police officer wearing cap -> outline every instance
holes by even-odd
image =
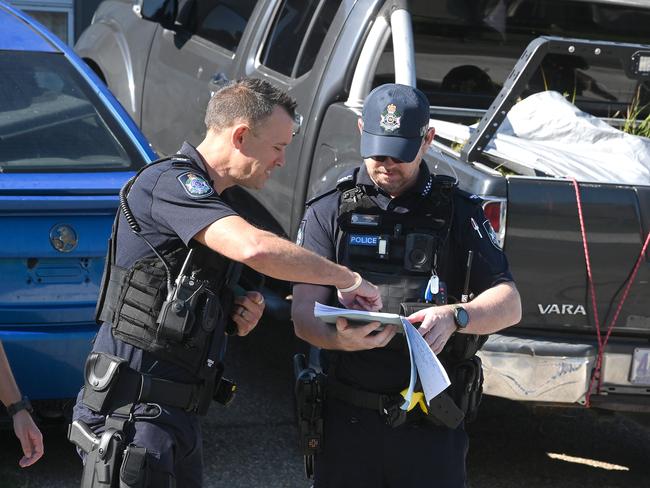
[[[321,363],[326,376],[322,444],[315,456],[315,487],[466,487],[465,457],[469,446],[463,423],[475,416],[483,384],[479,358],[475,354],[487,335],[519,322],[521,313],[520,299],[499,241],[482,211],[480,198],[459,190],[453,178],[432,175],[422,159],[434,136],[434,129],[429,127],[429,103],[419,89],[397,84],[380,85],[367,96],[360,121],[362,166],[340,179],[335,188],[309,202],[302,225],[301,245],[335,262],[344,264],[379,286],[385,312],[406,314],[444,365],[453,385],[427,405],[417,392],[407,412],[401,408],[410,376],[409,354],[404,335],[393,326],[382,327],[376,322],[364,325],[352,324],[340,317],[334,328],[313,317],[314,302],[335,303],[331,287],[302,283],[294,285],[292,313],[297,335],[321,350]]]
[[[250,189],[261,189],[274,169],[283,166],[286,146],[291,142],[295,101],[265,81],[245,79],[225,85],[211,97],[205,119],[208,134],[197,148],[185,142],[177,154],[148,165],[126,184],[120,195],[120,205],[114,225],[98,307],[98,318],[102,324],[85,368],[85,384],[78,398],[69,435],[85,458],[82,487],[200,487],[202,483],[202,442],[198,416],[204,414],[213,398],[227,403],[233,387],[222,377],[226,334],[246,335],[258,324],[264,309],[264,298],[258,291],[236,291],[242,264],[274,278],[336,287],[343,303],[361,302],[370,309],[382,307],[377,288],[347,268],[327,260],[269,232],[258,229],[238,215],[235,202],[230,202],[223,191],[235,184]]]

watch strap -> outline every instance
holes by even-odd
[[[22,410],[26,410],[31,413],[33,411],[31,403],[27,396],[23,396],[21,400],[12,404],[7,407],[7,412],[10,417],[13,417],[17,413]]]

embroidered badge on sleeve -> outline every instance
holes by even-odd
[[[497,249],[501,250],[499,239],[491,224],[489,220],[485,220],[483,223],[483,226],[491,242]]]
[[[176,177],[189,197],[195,199],[199,199],[207,197],[213,194],[214,190],[206,179],[202,176],[193,172],[186,172]]]

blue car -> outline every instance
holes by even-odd
[[[32,399],[35,409],[43,416],[59,416],[66,400],[75,396],[83,382],[83,364],[97,329],[94,314],[104,263],[107,242],[118,204],[118,191],[127,179],[156,156],[135,124],[105,86],[75,53],[38,23],[24,14],[0,2],[0,167],[0,336],[21,390]]]

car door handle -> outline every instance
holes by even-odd
[[[217,72],[212,75],[209,81],[209,88],[212,93],[216,92],[226,84],[230,81],[227,76],[222,72]]]

